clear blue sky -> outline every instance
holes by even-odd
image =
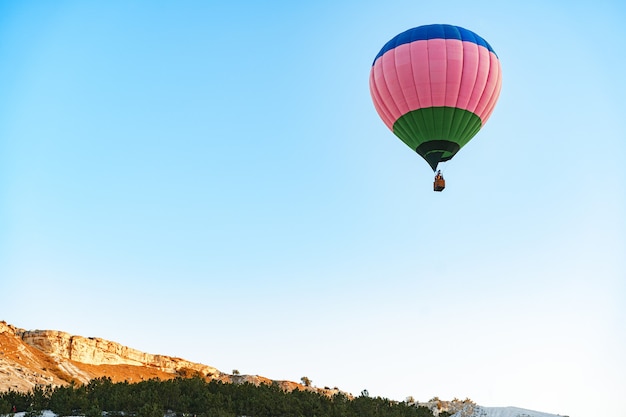
[[[55,329],[113,340],[147,352],[177,356],[231,371],[297,381],[306,375],[317,385],[397,399],[470,398],[484,406],[514,406],[581,417],[615,414],[615,401],[626,393],[626,104],[626,6],[620,1],[355,1],[134,1],[3,1],[0,10],[0,319],[26,329]],[[445,22],[471,29],[489,41],[502,62],[503,88],[497,108],[483,130],[444,169],[448,185],[444,193],[433,193],[431,168],[387,130],[375,111],[369,95],[368,78],[372,60],[384,43],[408,27]]]

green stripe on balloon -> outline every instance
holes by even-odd
[[[466,110],[450,107],[430,107],[411,111],[400,117],[393,125],[393,133],[412,149],[417,151],[429,164],[434,171],[439,162],[446,161],[452,158],[482,127],[482,120],[475,114]],[[433,142],[432,144],[423,145],[427,142]],[[446,145],[445,141],[453,144]]]

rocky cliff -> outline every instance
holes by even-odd
[[[60,361],[70,361],[90,365],[125,365],[154,368],[166,373],[175,374],[182,370],[194,371],[208,377],[218,377],[220,372],[212,367],[187,361],[182,359],[159,355],[148,354],[101,338],[74,336],[64,332],[48,330],[35,330],[33,331],[20,331],[21,339],[27,344]]]
[[[339,391],[305,386],[291,381],[274,381],[257,375],[232,375],[221,372],[213,367],[202,364],[190,362],[180,358],[145,353],[122,345],[118,343],[99,338],[78,336],[55,330],[23,330],[0,320],[0,391],[11,389],[19,391],[27,391],[36,385],[64,385],[73,382],[86,383],[93,378],[108,377],[115,382],[127,381],[134,382],[152,378],[167,379],[182,377],[199,376],[208,380],[218,380],[231,383],[277,384],[283,389],[289,391],[296,389],[313,390],[331,395]]]

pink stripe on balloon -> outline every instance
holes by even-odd
[[[428,63],[431,83],[430,84],[432,101],[432,105],[437,107],[441,106],[445,106],[447,66],[447,56],[446,39],[427,39],[428,56],[429,58]]]
[[[374,100],[375,108],[386,125],[392,130],[392,127],[395,122],[401,115],[397,108],[391,109],[387,103],[394,105],[394,101],[389,92],[382,70],[382,65],[372,67],[370,74],[370,90]]]
[[[446,65],[445,88],[445,106],[456,107],[458,102],[458,97],[461,85],[462,77],[464,70],[463,43],[458,41],[446,40],[445,48],[446,52]]]
[[[482,119],[490,110],[489,105],[496,89],[499,79],[501,79],[499,61],[494,53],[489,53],[489,63],[487,79],[485,85],[481,98],[474,112]]]
[[[383,60],[382,65],[382,71],[383,77],[386,82],[387,91],[391,97],[393,97],[392,101],[393,105],[389,105],[390,109],[396,109],[401,115],[411,110],[408,106],[404,97],[402,89],[402,85],[400,81],[401,77],[398,76],[395,59],[395,54],[391,54],[390,59]]]
[[[474,43],[451,39],[430,39],[404,44],[388,51],[375,62],[370,73],[370,87],[376,109],[387,126],[392,126],[398,118],[410,111],[435,106],[445,106],[461,108],[476,113],[484,123],[492,111],[500,91],[501,81],[500,63],[497,57],[487,49]]]
[[[370,75],[370,90],[374,104],[376,110],[387,127],[391,130],[393,130],[393,124],[396,119],[395,119],[393,115],[385,105],[377,86],[374,81],[373,70]]]
[[[417,96],[417,100],[411,104],[411,109],[413,110],[421,108],[432,107],[431,82],[429,68],[426,64],[428,61],[428,54],[427,41],[423,40],[408,44],[408,52],[404,52],[408,54],[411,58],[411,75],[407,77],[407,82],[413,83]]]
[[[408,112],[416,106],[419,106],[419,101],[418,94],[413,81],[412,58],[410,48],[404,53],[394,53],[395,69],[397,77],[399,81],[399,86],[402,92],[403,100]]]
[[[463,42],[463,69],[461,77],[461,83],[457,100],[456,107],[468,110],[469,106],[469,102],[475,85],[476,75],[478,71],[479,65],[478,59],[480,46],[472,42]]]
[[[489,73],[489,51],[485,48],[478,47],[478,66],[474,76],[474,86],[471,92],[469,101],[465,109],[474,113],[475,113],[481,99],[487,80]]]
[[[486,113],[481,118],[483,126],[484,125],[490,117],[493,112],[494,109],[500,93],[502,84],[502,80],[501,76],[499,77],[498,78],[498,82],[495,89],[493,94],[486,109]]]

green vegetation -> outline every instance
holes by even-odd
[[[200,377],[163,381],[155,379],[136,383],[114,383],[108,378],[95,379],[84,385],[71,384],[63,387],[36,387],[26,394],[10,390],[0,394],[0,414],[8,414],[15,410],[36,414],[42,410],[50,410],[59,416],[82,415],[89,417],[101,417],[105,411],[107,416],[163,417],[166,412],[174,414],[178,417],[236,417],[240,416],[255,417],[433,417],[432,412],[428,408],[378,397],[374,398],[365,395],[352,399],[340,393],[330,397],[310,391],[299,391],[285,392],[276,385],[231,384],[214,381],[207,382]],[[448,413],[440,413],[444,417]]]

